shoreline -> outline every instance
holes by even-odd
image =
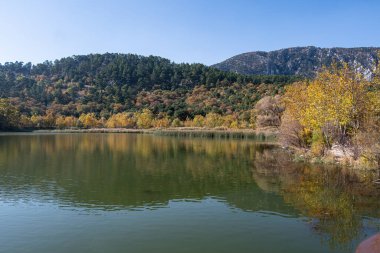
[[[232,139],[251,139],[264,140],[273,142],[277,142],[277,131],[270,129],[257,130],[251,129],[219,129],[195,127],[177,127],[173,128],[156,128],[142,129],[120,128],[94,128],[82,129],[78,128],[64,129],[43,129],[0,132],[0,136],[2,134],[33,133],[49,134],[72,133],[122,133],[145,134],[159,135],[166,136],[189,137],[221,138]]]
[[[298,149],[289,147],[285,148],[292,154],[293,161],[298,162],[303,162],[313,164],[333,165],[335,166],[352,169],[356,171],[365,171],[370,172],[370,171],[378,173],[378,182],[375,184],[380,184],[380,169],[379,164],[373,161],[364,161],[361,159],[357,159],[355,160],[353,154],[345,154],[344,150],[337,150],[337,148],[333,146],[332,148],[328,150],[324,155],[316,156],[312,154],[310,149]]]

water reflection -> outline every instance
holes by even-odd
[[[272,151],[266,150],[257,157],[254,162],[255,172],[255,181],[263,190],[276,192],[283,197],[284,201],[290,204],[302,214],[310,219],[310,226],[316,232],[324,236],[324,238],[332,248],[342,247],[349,251],[352,242],[361,238],[364,234],[379,230],[379,221],[368,217],[380,218],[380,192],[378,187],[372,183],[376,176],[376,172],[360,172],[347,169],[328,166],[323,166],[289,163],[282,153],[274,156]]]
[[[38,191],[43,195],[54,194],[57,199],[80,204],[88,204],[109,207],[138,207],[148,205],[166,205],[170,199],[201,199],[206,196],[218,196],[234,190],[238,192],[244,188],[251,189],[257,187],[253,183],[249,163],[257,149],[263,149],[248,142],[228,141],[212,141],[201,139],[178,139],[166,137],[155,137],[140,135],[123,135],[119,134],[101,135],[52,135],[2,136],[0,144],[0,155],[3,191],[9,192],[8,196],[29,197],[22,195]]]
[[[270,144],[258,144],[250,141],[232,140],[193,139],[127,134],[80,134],[34,135],[0,136],[0,202],[33,201],[50,201],[69,208],[81,207],[108,210],[139,210],[143,208],[153,209],[168,206],[169,201],[178,200],[199,201],[209,197],[216,199],[240,210],[287,217],[307,217],[311,230],[319,234],[330,244],[331,248],[340,247],[350,247],[368,233],[373,233],[378,230],[378,219],[380,215],[380,191],[370,181],[372,174],[358,175],[347,170],[293,163],[286,152]]]

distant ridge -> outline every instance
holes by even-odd
[[[379,59],[377,53],[380,47],[338,48],[340,47],[330,48],[322,48],[311,46],[306,47],[299,47],[287,48],[268,52],[258,51],[245,53],[234,56],[224,61],[211,66],[224,71],[230,71],[242,74],[278,75],[299,75],[309,77],[313,77],[318,70],[323,66],[329,66],[333,61],[342,62],[346,62],[350,65],[358,68],[367,75],[371,75]]]

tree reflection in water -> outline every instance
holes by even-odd
[[[253,172],[256,183],[263,189],[267,191],[273,191],[283,196],[285,202],[290,204],[308,218],[312,229],[322,235],[332,249],[337,248],[344,248],[352,250],[352,242],[361,240],[366,236],[365,231],[367,230],[380,231],[380,223],[378,219],[380,216],[380,192],[378,187],[372,183],[374,178],[376,178],[376,172],[372,172],[354,171],[349,169],[330,166],[313,165],[300,163],[295,164],[290,161],[288,156],[283,153],[279,153],[272,151],[265,150],[261,153],[258,153],[254,161]]]
[[[365,236],[379,230],[380,204],[380,191],[371,181],[375,175],[368,173],[358,174],[347,169],[299,163],[293,163],[288,153],[273,145],[241,140],[220,140],[180,138],[127,134],[61,134],[59,135],[21,135],[0,137],[0,171],[1,199],[49,199],[64,205],[111,210],[167,207],[170,200],[181,199],[201,200],[207,197],[217,198],[234,208],[249,212],[269,212],[284,216],[308,218],[311,229],[328,241],[331,248],[342,247],[350,248]]]

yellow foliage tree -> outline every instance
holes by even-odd
[[[286,107],[286,115],[299,122],[303,128],[303,133],[311,132],[315,135],[316,134],[322,133],[326,145],[330,146],[332,141],[344,144],[362,128],[366,120],[372,113],[373,104],[375,99],[370,100],[374,93],[369,91],[370,84],[361,74],[356,72],[345,63],[341,68],[334,63],[330,69],[325,68],[318,74],[317,78],[309,83],[303,82],[288,86],[282,100]]]
[[[39,115],[32,115],[32,117],[30,118],[31,124],[32,122],[33,127],[40,128],[54,128],[56,124],[55,125],[56,121],[54,114],[50,111],[48,111],[45,116]]]
[[[76,127],[77,125],[78,119],[76,117],[70,116],[58,116],[55,121],[55,125],[59,128],[61,129],[68,128]]]
[[[40,128],[42,123],[41,124],[42,120],[42,116],[38,115],[32,115],[30,119],[31,123],[32,123],[33,127]]]
[[[306,82],[297,82],[293,84],[286,87],[284,96],[282,97],[282,101],[283,101],[286,107],[286,112],[288,116],[293,118],[294,120],[301,121],[305,114],[305,109],[307,108],[308,104],[307,97],[308,83]]]
[[[81,114],[79,118],[79,121],[83,127],[88,128],[99,127],[99,121],[97,119],[95,114],[93,113],[88,113],[86,114]]]
[[[47,128],[54,128],[55,126],[55,116],[53,112],[48,111],[44,117],[43,118],[44,127]]]
[[[142,128],[144,129],[152,127],[153,120],[153,116],[152,112],[148,109],[144,109],[141,113],[137,113],[136,116],[136,123],[138,128]]]
[[[73,116],[67,116],[66,118],[65,116],[64,123],[66,127],[77,127],[78,125],[78,118],[77,118]]]
[[[223,126],[227,128],[238,128],[238,123],[236,117],[233,115],[225,115],[223,118]]]
[[[105,126],[108,128],[131,128],[135,127],[136,123],[133,114],[129,113],[119,113],[113,115],[106,121]]]
[[[57,117],[55,123],[56,126],[61,129],[65,128],[65,122],[64,118],[66,117],[60,115],[60,116]]]
[[[12,105],[11,104],[8,99],[0,99],[0,129],[6,129],[15,128],[19,127],[19,122],[20,118],[18,110]]]
[[[213,128],[218,127],[223,125],[223,119],[221,115],[216,113],[208,113],[205,118],[205,126],[210,127],[208,128]]]
[[[194,127],[203,127],[205,123],[205,118],[201,115],[195,115],[194,119],[193,117],[193,122],[192,122]]]
[[[170,121],[168,117],[164,117],[160,119],[157,119],[153,120],[153,126],[156,128],[166,128],[170,126]]]
[[[364,120],[368,107],[368,92],[369,82],[360,74],[350,69],[346,63],[343,68],[339,68],[334,64],[331,69],[326,69],[319,74],[315,81],[311,82],[307,89],[307,97],[308,105],[305,110],[304,116],[301,120],[301,124],[308,125],[313,129],[320,129],[328,124],[337,127],[344,137],[348,129],[357,132]]]

